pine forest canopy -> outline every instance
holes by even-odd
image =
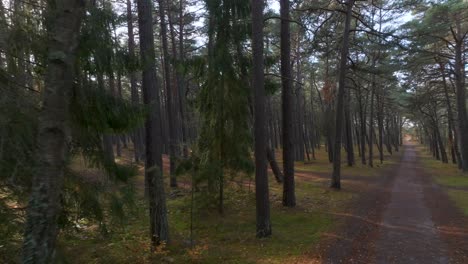
[[[51,263],[67,258],[65,236],[77,237],[82,229],[93,227],[93,233],[109,236],[121,228],[132,226],[130,219],[140,210],[145,214],[149,248],[156,252],[162,245],[180,245],[188,237],[193,248],[193,223],[198,211],[214,211],[227,218],[236,205],[228,201],[235,196],[235,188],[253,187],[256,228],[251,226],[252,236],[263,237],[275,236],[271,200],[280,195],[282,207],[301,207],[301,181],[297,180],[298,164],[312,164],[325,153],[331,189],[340,190],[343,167],[362,167],[368,170],[386,163],[388,157],[401,149],[404,135],[410,135],[428,148],[434,158],[468,173],[468,114],[467,110],[468,2],[463,0],[430,1],[426,0],[321,0],[317,1],[259,0],[132,0],[120,1],[98,0],[1,0],[0,7],[0,262]],[[269,174],[281,185],[281,193],[275,193]],[[189,234],[176,231],[190,225]],[[191,216],[175,219],[174,212]],[[175,210],[173,198],[181,208]]]

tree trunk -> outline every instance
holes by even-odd
[[[69,134],[67,123],[69,108],[69,97],[73,85],[74,75],[75,54],[78,44],[79,32],[82,19],[84,15],[85,5],[84,1],[76,0],[49,1],[47,30],[49,37],[47,41],[48,53],[42,109],[39,115],[39,123],[37,143],[37,169],[32,183],[33,189],[27,211],[22,257],[24,263],[50,263],[54,262],[56,239],[58,231],[57,221],[60,211],[60,198],[64,174],[65,161],[68,150],[67,138]]]
[[[335,130],[335,137],[333,163],[333,171],[331,183],[330,188],[341,189],[341,154],[342,138],[344,106],[345,86],[345,82],[347,67],[347,61],[349,41],[350,27],[351,20],[352,10],[354,4],[354,0],[349,0],[346,4],[347,6],[345,25],[343,36],[343,41],[341,49],[340,61],[339,76],[339,86],[338,90],[336,107]]]
[[[351,167],[355,164],[354,148],[353,144],[352,131],[352,126],[350,108],[350,99],[351,101],[350,93],[349,91],[345,91],[345,98],[346,96],[345,105],[345,112],[344,110],[345,118],[345,128],[346,134],[345,132],[346,139],[347,161],[347,165]]]
[[[183,122],[183,107],[180,105],[184,102],[181,100],[182,82],[182,77],[177,67],[181,62],[181,58],[180,58],[182,54],[178,54],[177,46],[176,37],[172,12],[168,9],[168,19],[171,38],[171,45],[173,57],[173,71],[174,75],[173,82],[174,83],[173,88],[173,108],[175,112],[176,122],[177,135],[176,137],[177,141],[176,150],[176,156],[179,158],[182,152],[186,145],[186,141],[185,130]],[[184,146],[181,150],[181,143]]]
[[[383,95],[378,95],[377,98],[377,116],[378,134],[378,138],[379,156],[380,164],[382,164],[384,159],[383,148],[383,122],[384,100]]]
[[[162,149],[161,110],[159,96],[159,92],[160,88],[156,73],[154,42],[153,30],[152,5],[150,0],[137,0],[138,17],[140,37],[140,51],[142,67],[142,86],[144,103],[150,108],[150,113],[145,123],[146,137],[146,149],[145,178],[148,188],[150,231],[152,246],[169,241],[169,231],[167,219],[166,202],[162,169]]]
[[[445,69],[445,65],[440,62],[439,63],[440,69],[442,76],[442,81],[443,83],[445,100],[447,105],[448,125],[448,137],[449,145],[452,161],[453,164],[457,164],[456,163],[461,161],[461,157],[459,157],[459,155],[457,145],[458,144],[454,139],[453,131],[454,129],[454,117],[452,108],[452,104],[451,104],[446,80]]]
[[[280,37],[281,63],[282,87],[282,122],[283,126],[282,130],[283,136],[283,160],[284,172],[283,193],[283,205],[289,207],[294,207],[296,204],[294,172],[294,149],[292,139],[294,131],[293,128],[293,122],[294,118],[292,115],[293,104],[292,106],[293,98],[291,80],[292,79],[290,58],[291,56],[290,29],[290,7],[289,0],[280,0],[280,10],[281,22]]]
[[[137,74],[133,67],[136,67],[135,48],[135,44],[133,28],[133,22],[132,5],[130,0],[127,0],[126,4],[127,10],[127,18],[128,40],[128,48],[129,56],[130,70],[129,76],[130,82],[131,100],[133,104],[138,105],[140,102],[140,97],[137,86]],[[134,147],[134,158],[137,163],[143,156],[144,149],[143,142],[143,129],[137,128],[132,134],[133,141]]]
[[[180,76],[179,83],[180,87],[179,94],[179,101],[181,122],[182,134],[182,140],[184,144],[183,147],[183,154],[186,159],[188,156],[188,147],[189,139],[187,125],[185,99],[185,85],[186,81],[183,76]],[[185,60],[184,45],[184,8],[183,1],[185,0],[180,0],[179,3],[179,63],[183,65]]]
[[[255,158],[256,173],[255,178],[256,200],[256,233],[257,237],[267,237],[271,235],[270,208],[268,183],[267,162],[267,142],[265,98],[264,75],[263,40],[263,8],[264,4],[263,0],[252,0],[252,49],[253,59],[252,82],[252,86],[254,90],[254,98],[255,120],[254,124]]]
[[[456,25],[457,31],[454,37],[456,42],[455,47],[455,58],[454,71],[455,75],[456,97],[458,117],[458,136],[461,158],[462,172],[468,172],[468,117],[466,103],[466,96],[465,79],[463,70],[464,66],[463,57],[463,48],[464,39],[466,35],[462,37],[460,21],[457,21]]]
[[[174,93],[171,81],[170,61],[168,49],[166,18],[165,17],[165,9],[166,9],[164,0],[158,0],[159,5],[160,25],[161,36],[162,42],[163,56],[163,60],[167,101],[167,109],[169,129],[169,145],[170,175],[170,187],[177,187],[177,182],[175,172],[175,167],[177,140],[177,117],[174,106]]]
[[[373,147],[374,135],[373,131],[374,123],[374,107],[375,87],[376,86],[375,79],[375,74],[373,74],[372,77],[371,91],[370,106],[369,127],[369,139],[368,143],[369,151],[368,165],[373,168]],[[374,65],[375,67],[375,62]]]
[[[274,175],[277,182],[279,183],[283,183],[284,177],[276,161],[275,156],[274,150],[272,148],[268,147],[266,152],[268,161],[270,165],[272,171]]]
[[[436,123],[435,130],[436,140],[438,144],[440,150],[441,158],[442,162],[444,163],[448,163],[448,159],[444,144],[443,145],[442,137],[441,137],[439,128]]]
[[[361,161],[362,165],[366,165],[366,133],[366,113],[364,108],[363,105],[361,93],[361,89],[359,87],[359,96],[358,100],[359,106],[360,129],[360,141],[361,157]]]

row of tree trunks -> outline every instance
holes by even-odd
[[[175,161],[177,158],[177,150],[176,150],[178,142],[178,119],[175,105],[178,100],[175,96],[174,89],[172,82],[171,67],[169,54],[168,39],[166,20],[166,6],[164,0],[158,0],[159,6],[160,28],[162,44],[163,65],[164,69],[165,93],[167,101],[166,103],[167,123],[169,128],[168,135],[168,143],[170,167],[170,187],[177,187],[177,182],[175,174]]]

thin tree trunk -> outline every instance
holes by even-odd
[[[443,145],[442,137],[441,137],[439,128],[436,124],[435,129],[436,141],[437,141],[439,148],[441,156],[441,159],[443,163],[448,163],[448,159],[444,144]]]
[[[130,81],[131,100],[133,104],[138,105],[140,102],[140,97],[137,86],[137,75],[134,69],[136,65],[135,50],[135,44],[133,28],[133,22],[132,5],[130,0],[126,0],[127,14],[127,18],[128,40],[128,46],[130,69],[129,77]],[[143,156],[144,150],[143,141],[143,137],[144,133],[142,128],[137,128],[132,134],[133,141],[134,147],[134,158],[137,163]]]
[[[165,13],[166,9],[164,0],[158,0],[159,6],[160,24],[160,28],[162,41],[163,57],[164,57],[163,62],[165,78],[165,82],[167,101],[167,107],[169,130],[169,149],[170,171],[170,187],[177,187],[177,181],[175,173],[175,167],[177,140],[177,117],[176,112],[174,106],[174,93],[171,81],[170,61],[168,49],[167,32]]]
[[[360,137],[361,161],[362,165],[366,165],[366,133],[366,114],[365,110],[363,106],[361,93],[361,89],[359,87],[359,96],[358,100],[359,106],[360,128]]]
[[[373,168],[373,147],[374,135],[373,131],[374,123],[374,107],[375,87],[376,86],[375,79],[375,74],[373,74],[372,77],[371,91],[370,106],[369,127],[369,139],[368,144],[369,150],[368,165]],[[375,67],[375,62],[374,65]]]
[[[181,62],[181,55],[183,54],[178,54],[177,46],[176,37],[172,12],[168,9],[168,19],[171,38],[171,45],[173,57],[173,72],[175,76],[173,80],[175,84],[173,89],[174,93],[173,92],[174,97],[173,101],[176,120],[177,137],[176,153],[177,157],[180,157],[181,153],[180,145],[186,146],[186,141],[185,130],[183,122],[183,107],[180,105],[183,103],[181,99],[182,83],[182,77],[177,67]],[[185,148],[183,146],[182,150]]]
[[[276,161],[275,156],[274,150],[272,148],[268,147],[266,152],[268,161],[270,165],[270,167],[275,177],[275,178],[278,183],[283,183],[284,177]]]
[[[350,108],[350,101],[351,97],[349,91],[345,91],[345,98],[346,96],[345,105],[345,112],[344,110],[345,118],[346,143],[347,159],[347,165],[351,167],[355,164],[354,148],[353,144],[352,131],[352,126]]]
[[[378,134],[378,138],[379,156],[380,164],[382,164],[384,159],[383,148],[383,110],[384,112],[383,100],[384,100],[382,95],[378,95],[377,98],[377,111],[378,109],[377,116]]]

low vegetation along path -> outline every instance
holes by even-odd
[[[376,183],[370,185],[368,195],[364,195],[357,203],[353,212],[342,214],[345,219],[342,234],[336,240],[329,243],[323,262],[328,263],[431,263],[468,263],[467,245],[468,233],[464,225],[454,224],[460,217],[459,212],[455,209],[445,193],[432,182],[429,172],[424,170],[419,162],[415,146],[410,143],[406,143],[400,162],[388,169]]]

